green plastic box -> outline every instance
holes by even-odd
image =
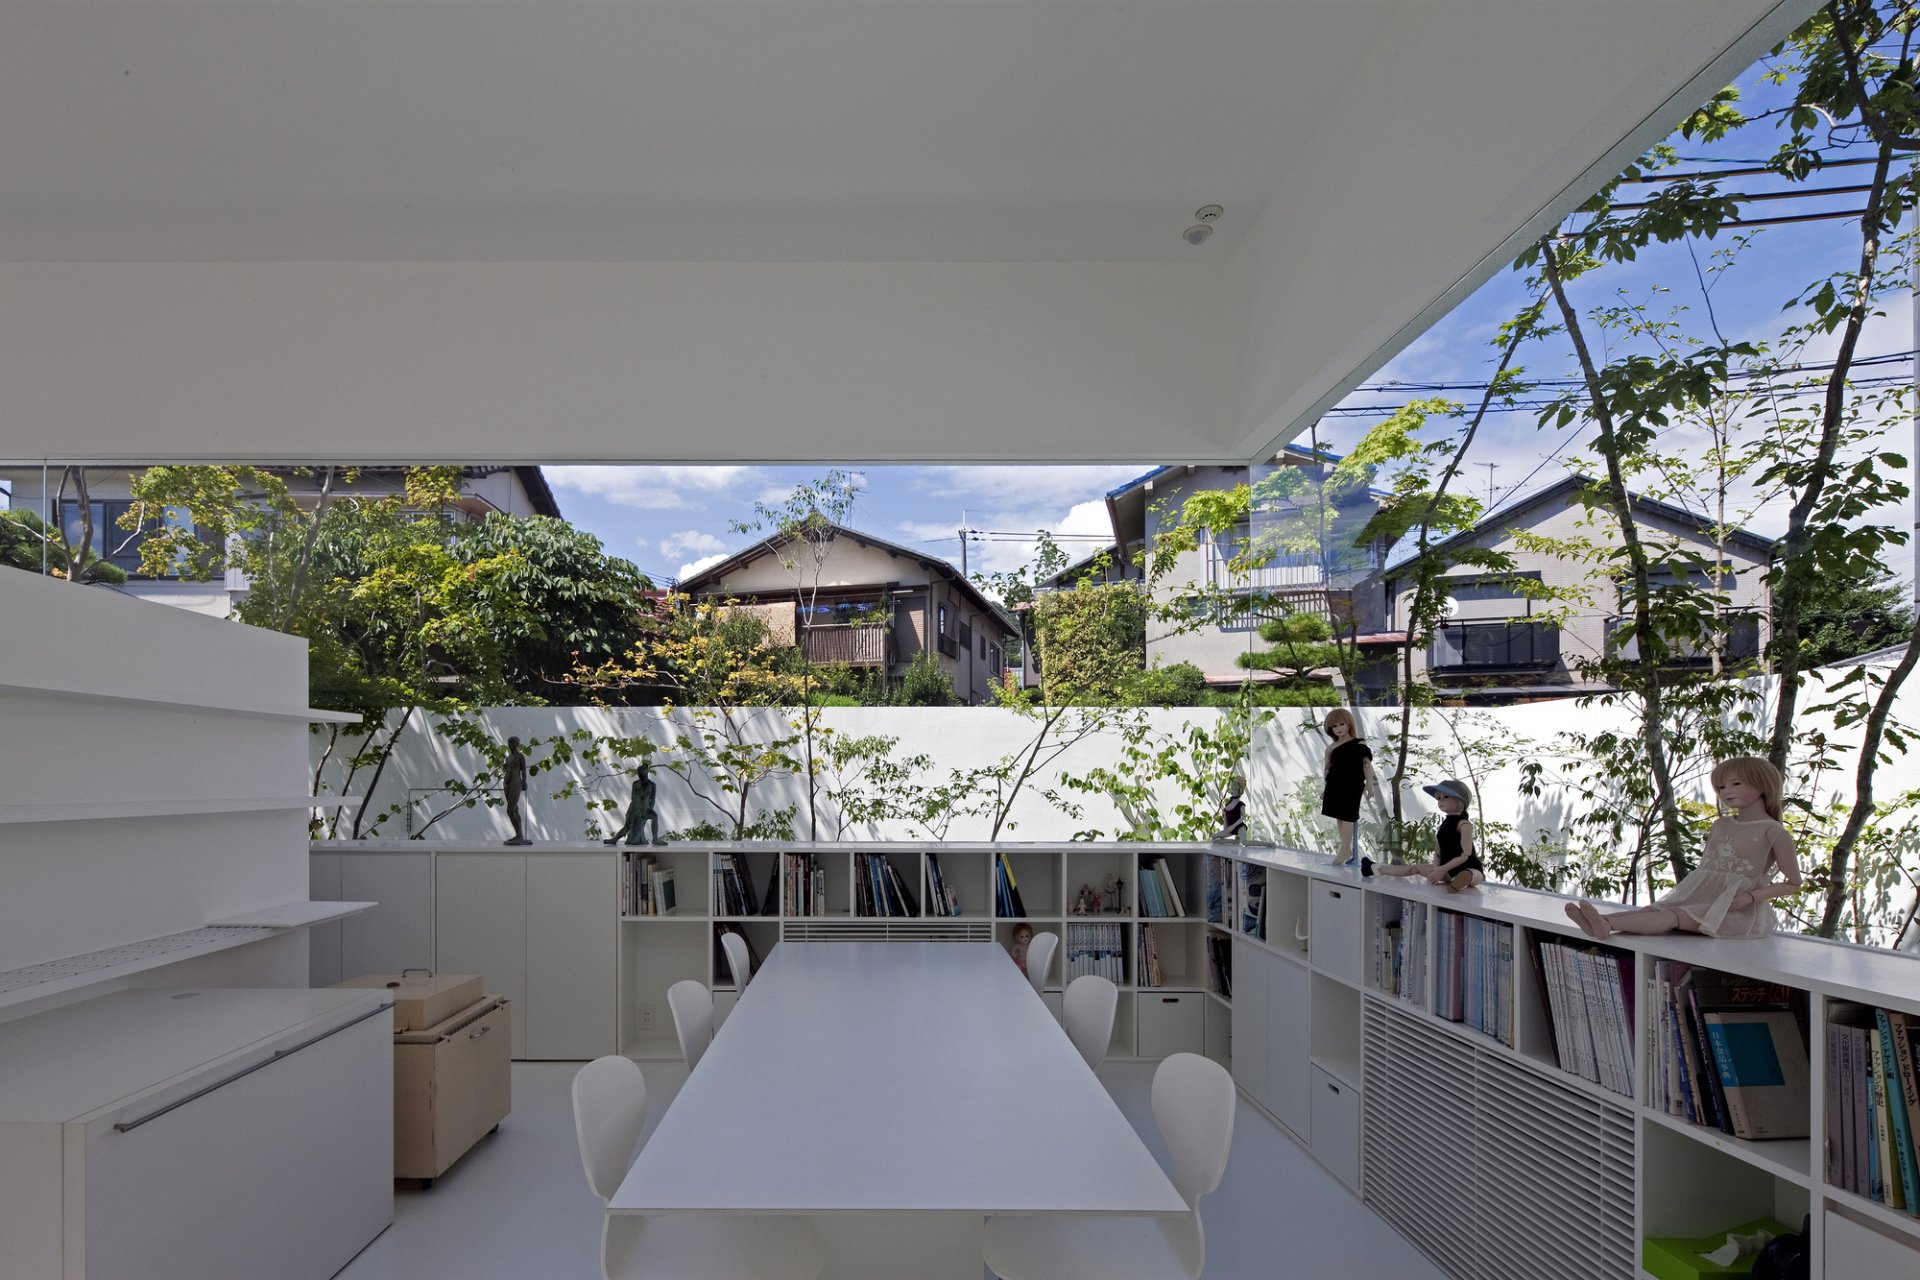
[[[1700,1255],[1721,1248],[1729,1234],[1749,1235],[1764,1229],[1775,1236],[1794,1234],[1794,1230],[1770,1219],[1757,1219],[1715,1234],[1698,1238],[1650,1238],[1643,1241],[1642,1266],[1645,1272],[1659,1280],[1699,1280],[1703,1277],[1750,1276],[1754,1255],[1748,1254],[1727,1267],[1709,1261]]]

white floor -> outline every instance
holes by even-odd
[[[569,1085],[577,1063],[516,1063],[513,1069],[514,1111],[501,1126],[424,1193],[409,1181],[397,1184],[395,1223],[339,1274],[338,1280],[596,1280],[601,1207],[586,1187],[572,1128]],[[1240,1103],[1230,1164],[1220,1189],[1202,1201],[1210,1280],[1442,1280],[1444,1275],[1245,1101]],[[1169,1163],[1152,1125],[1149,1097],[1152,1064],[1110,1064],[1100,1072],[1117,1102],[1163,1164]],[[678,1064],[643,1063],[650,1090],[650,1123],[663,1113],[685,1076]]]

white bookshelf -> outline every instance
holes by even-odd
[[[1098,932],[1118,950],[1121,995],[1109,1056],[1126,1058],[1213,1049],[1224,1060],[1228,1015],[1224,1001],[1209,997],[1201,871],[1208,845],[1124,843],[687,843],[617,850],[650,855],[673,872],[677,907],[673,914],[624,915],[621,922],[619,1040],[623,1052],[641,1059],[679,1056],[664,995],[673,982],[691,978],[712,987],[723,1019],[735,992],[717,937],[721,927],[738,929],[762,959],[780,941],[879,939],[976,941],[1011,948],[1019,924],[1062,937],[1043,997],[1056,1012],[1076,954]],[[913,915],[865,914],[856,884],[861,855],[880,854],[911,892]],[[736,855],[744,862],[762,912],[746,917],[715,909],[714,870]],[[1180,916],[1145,915],[1140,883],[1142,861],[1166,857],[1184,910]],[[813,913],[789,891],[788,876],[777,873],[791,856],[809,857],[824,876],[824,912]],[[1073,911],[1083,883],[1099,891],[1110,876],[1123,882],[1118,909],[1080,916]],[[996,909],[994,857],[1004,854],[1020,894],[1024,917]],[[944,879],[957,892],[959,915],[934,915],[929,885],[928,857],[937,858]],[[1140,963],[1142,929],[1150,926],[1162,981],[1154,985]],[[770,880],[777,900],[765,909]]]
[[[1211,851],[1231,885],[1262,877],[1265,915],[1251,929],[1240,915],[1205,924],[1208,934],[1232,940],[1232,994],[1209,1002],[1232,1013],[1232,1065],[1243,1092],[1452,1275],[1639,1275],[1643,1238],[1705,1235],[1758,1217],[1812,1224],[1816,1279],[1920,1275],[1920,1220],[1826,1183],[1825,1020],[1833,1007],[1868,1005],[1920,1014],[1920,958],[1787,935],[1752,942],[1670,935],[1590,943],[1563,915],[1564,898],[1495,885],[1457,896],[1410,879],[1365,878],[1318,855],[1222,846]],[[1647,985],[1661,959],[1782,985],[1803,994],[1808,1004],[1809,1139],[1743,1141],[1651,1106],[1649,1064],[1659,1017]],[[1618,956],[1635,997],[1626,1088],[1608,1088],[1558,1065],[1544,987],[1531,955],[1534,941],[1571,941]],[[1447,913],[1494,934],[1505,925],[1512,950],[1483,952],[1487,1027],[1443,1017],[1440,940]],[[1433,1213],[1434,1187],[1469,1187],[1464,1213]],[[1380,934],[1390,924],[1402,941],[1397,967]]]

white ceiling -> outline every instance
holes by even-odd
[[[1246,459],[1382,361],[1499,262],[1540,215],[1558,213],[1814,6],[1805,0],[552,0],[0,0],[0,456],[69,458],[339,458],[357,461]],[[1202,203],[1226,206],[1215,238],[1197,250],[1179,238]]]

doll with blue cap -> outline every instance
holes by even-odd
[[[1422,876],[1431,884],[1456,892],[1475,887],[1485,880],[1484,867],[1475,843],[1473,825],[1466,812],[1472,801],[1472,793],[1465,783],[1455,778],[1423,786],[1424,792],[1435,798],[1443,817],[1436,833],[1436,847],[1433,861],[1427,863],[1363,867],[1363,871],[1392,876]]]

